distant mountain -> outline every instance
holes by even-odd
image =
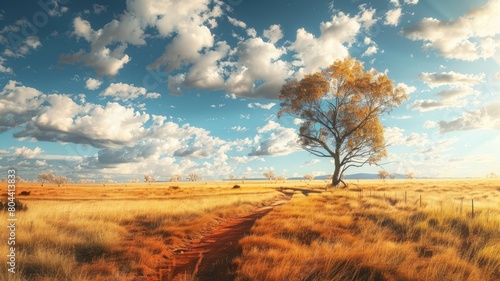
[[[379,179],[378,174],[362,173],[357,173],[355,174],[347,175],[346,174],[345,179],[349,180],[364,179]],[[319,175],[321,176],[317,176],[313,179],[318,180],[327,180],[329,176],[330,175]],[[396,179],[403,179],[407,177],[403,174],[396,174]],[[291,177],[293,178],[288,178],[288,180],[304,180],[304,178],[302,177]]]

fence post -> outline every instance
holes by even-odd
[[[475,216],[474,209],[474,199],[472,199],[472,218],[473,220]]]

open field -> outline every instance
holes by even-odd
[[[225,219],[246,214],[280,196],[281,193],[258,184],[246,184],[240,189],[232,189],[234,182],[202,184],[180,183],[129,184],[101,185],[69,185],[58,187],[47,183],[43,188],[37,184],[18,184],[17,191],[31,191],[29,196],[17,196],[29,209],[17,212],[18,219],[16,243],[19,273],[10,276],[5,266],[6,258],[3,254],[0,280],[148,280],[154,280],[158,278],[159,267],[164,266],[178,249],[183,249],[192,241],[200,238],[201,234]],[[7,243],[1,243],[0,252],[8,253]],[[7,213],[2,211],[0,219],[6,221]],[[6,184],[2,185],[1,193],[6,193]],[[5,232],[1,231],[2,241],[6,241]]]
[[[0,280],[167,280],[161,273],[177,255],[218,225],[231,218],[244,216],[282,196],[278,190],[295,193],[291,201],[270,211],[253,226],[250,234],[239,241],[244,253],[236,259],[236,280],[500,280],[500,183],[498,179],[485,180],[397,180],[349,181],[349,188],[319,193],[327,185],[325,181],[289,181],[285,182],[249,181],[179,183],[67,185],[58,187],[52,184],[19,184],[16,191],[31,191],[30,196],[17,196],[29,209],[18,213],[18,224],[16,237],[18,274],[8,274],[3,254]],[[7,243],[0,243],[0,253],[9,253]],[[7,184],[1,184],[0,193],[5,194]],[[6,222],[7,212],[1,212],[0,219]],[[1,232],[1,241],[6,241],[5,232]],[[241,185],[239,189],[231,188],[235,184]],[[472,211],[472,200],[474,200],[474,218]]]
[[[500,182],[496,180],[412,180],[390,181],[377,181],[352,182],[358,186],[349,190],[334,190],[322,194],[296,195],[289,203],[274,210],[256,224],[251,235],[239,241],[243,248],[243,255],[237,261],[239,267],[237,280],[450,280],[500,280]],[[472,198],[475,202],[474,219],[472,215]]]

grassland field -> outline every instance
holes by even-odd
[[[331,189],[327,192],[311,193],[306,190],[323,191],[327,181],[260,181],[180,182],[172,183],[72,184],[59,187],[53,184],[19,183],[16,192],[30,191],[30,196],[17,196],[29,209],[15,213],[18,219],[16,231],[16,274],[7,272],[7,231],[0,231],[0,280],[156,280],[159,268],[166,259],[171,259],[179,249],[184,249],[216,225],[229,218],[241,216],[269,203],[288,191],[295,193],[291,201],[276,208],[255,223],[250,234],[239,241],[243,250],[242,255],[234,260],[237,265],[236,280],[446,280],[500,280],[500,179],[470,180],[351,180],[347,189]],[[6,199],[7,183],[0,184],[2,199]],[[1,212],[0,219],[7,223],[7,212]],[[242,188],[231,188],[237,184]]]

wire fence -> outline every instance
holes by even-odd
[[[467,197],[467,196],[451,198],[436,199],[435,196],[423,194],[421,192],[403,191],[382,191],[359,189],[357,192],[357,196],[361,198],[366,197],[381,199],[393,206],[398,205],[412,207],[439,214],[446,215],[452,214],[456,216],[462,216],[471,219],[484,219],[487,221],[500,221],[500,202],[496,202],[489,201],[484,198]],[[447,195],[440,195],[445,197]]]

